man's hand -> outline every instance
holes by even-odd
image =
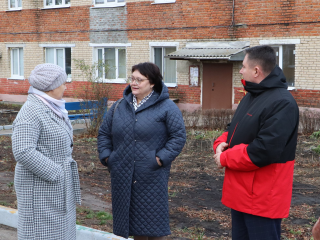
[[[215,153],[213,157],[216,164],[219,169],[225,168],[221,165],[220,159],[220,156],[222,152],[226,150],[228,148],[228,144],[225,142],[223,142],[219,144],[216,149],[216,155]]]
[[[312,233],[314,240],[320,240],[320,217],[314,226],[312,230]]]
[[[225,142],[223,142],[219,144],[216,149],[216,154],[221,153],[227,149],[228,148],[228,144]]]
[[[214,158],[214,160],[218,168],[220,169],[225,168],[221,165],[220,158],[221,153],[222,152],[218,153],[213,156]],[[221,145],[220,143],[219,147]]]

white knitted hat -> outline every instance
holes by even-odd
[[[28,80],[30,84],[30,85],[39,90],[44,92],[52,90],[59,87],[60,86],[66,82],[67,78],[67,76],[65,70],[59,66],[54,64],[48,63],[44,63],[46,64],[40,64],[35,67],[32,71]]]

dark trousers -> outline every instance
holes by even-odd
[[[281,219],[273,219],[252,215],[244,213],[231,209],[232,223],[232,240],[280,240],[281,234]]]

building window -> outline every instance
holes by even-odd
[[[161,72],[163,77],[163,81],[168,85],[172,85],[176,86],[177,79],[176,76],[176,60],[170,60],[169,58],[165,58],[166,55],[176,51],[176,47],[169,46],[163,47],[155,47],[157,46],[153,47],[153,61],[159,68]]]
[[[70,6],[70,0],[44,0],[44,3],[45,7],[57,7],[66,6]]]
[[[52,63],[58,65],[64,69],[65,69],[67,75],[70,80],[71,78],[71,48],[46,48],[45,51],[45,55],[46,63]]]
[[[289,87],[294,87],[295,73],[295,45],[293,44],[289,44],[285,45],[280,45],[272,46],[276,53],[278,66],[283,70],[285,76]]]
[[[23,79],[24,77],[24,71],[23,52],[23,48],[11,48],[11,78]]]
[[[119,48],[110,47],[107,47],[103,48],[96,48],[95,51],[95,62],[99,64],[100,67],[98,68],[97,73],[98,77],[105,80],[120,80],[120,82],[125,82],[126,80],[126,48],[121,47]]]
[[[18,10],[22,9],[22,0],[9,0],[9,9],[12,10]]]
[[[288,89],[294,89],[295,83],[295,78],[294,74],[295,70],[295,48],[297,44],[300,44],[300,39],[272,39],[270,40],[260,40],[259,43],[261,45],[269,45],[273,47],[276,53],[277,57],[277,63],[279,66],[283,71],[287,81],[288,85]]]
[[[125,4],[125,0],[95,0],[95,6],[100,6],[111,7],[115,7],[124,6]]]

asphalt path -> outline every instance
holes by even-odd
[[[0,240],[15,240],[19,239],[17,237],[17,232],[16,228],[14,228],[3,225],[0,224]]]

